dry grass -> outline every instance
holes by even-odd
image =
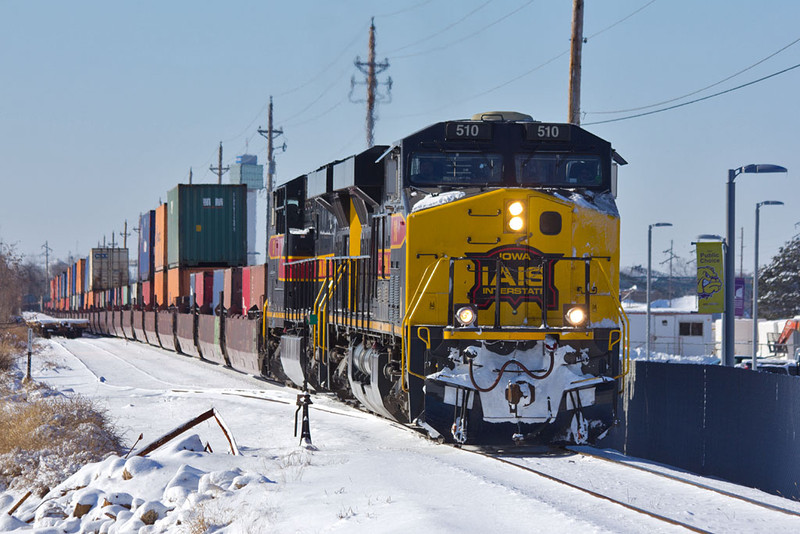
[[[37,384],[31,384],[7,397],[0,412],[0,487],[31,490],[42,497],[53,485],[57,484],[87,463],[100,460],[110,453],[119,453],[121,449],[120,439],[104,411],[98,408],[88,399],[78,396],[66,397]],[[15,390],[12,384],[6,390]]]
[[[16,359],[25,352],[27,341],[27,327],[23,325],[16,325],[16,326],[0,328],[0,372],[6,372],[11,370]]]
[[[230,510],[222,512],[215,506],[211,506],[207,503],[200,503],[197,508],[188,520],[184,524],[184,531],[188,534],[202,534],[228,526],[233,522],[233,514]]]

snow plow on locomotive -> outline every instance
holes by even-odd
[[[370,412],[425,428],[430,435],[459,443],[584,443],[593,441],[614,424],[622,380],[628,366],[627,322],[618,300],[619,250],[619,218],[613,194],[617,165],[625,163],[607,142],[574,125],[540,123],[518,113],[487,113],[471,119],[437,123],[388,146],[377,146],[349,158],[324,165],[315,171],[275,185],[271,194],[263,308],[254,307],[248,317],[204,317],[187,312],[141,312],[145,331],[148,313],[154,314],[157,331],[162,320],[173,321],[161,334],[176,350],[309,389],[336,393],[341,399],[355,399]],[[128,321],[138,338],[136,310]]]

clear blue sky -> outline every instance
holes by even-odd
[[[213,182],[218,142],[224,141],[226,165],[246,150],[265,160],[266,142],[254,130],[266,124],[266,102],[274,95],[276,125],[284,128],[287,151],[277,155],[278,178],[288,179],[364,149],[364,105],[349,103],[350,76],[362,77],[352,64],[357,55],[366,60],[369,17],[376,17],[378,59],[391,62],[392,102],[379,105],[374,141],[385,145],[430,123],[490,110],[517,110],[543,121],[566,121],[572,1],[543,0],[255,1],[145,1],[141,2],[0,0],[0,177],[0,239],[35,257],[47,240],[58,258],[85,256],[90,247],[122,230],[125,218],[134,227],[139,213],[153,207],[194,168],[195,182]],[[654,230],[654,265],[673,239],[675,253],[687,259],[697,234],[725,234],[725,184],[728,169],[751,163],[776,163],[790,168],[784,175],[741,175],[737,180],[737,253],[739,228],[744,227],[744,271],[752,271],[754,208],[759,200],[783,200],[786,206],[762,208],[760,257],[763,264],[800,229],[800,148],[798,144],[800,68],[705,101],[648,116],[604,124],[589,123],[638,113],[597,114],[666,102],[709,86],[761,61],[800,38],[800,1],[586,0],[583,58],[582,108],[585,128],[607,139],[631,163],[621,169],[618,202],[622,218],[622,265],[647,264],[647,224],[666,220],[676,226]],[[737,87],[800,63],[799,42],[738,76],[691,96],[639,111],[655,110]]]

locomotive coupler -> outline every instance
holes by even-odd
[[[298,407],[295,413],[295,431],[294,436],[297,437],[298,416],[302,409],[302,423],[300,445],[310,449],[314,448],[311,439],[309,416],[308,406],[312,404],[310,393],[305,391],[297,395],[297,405]]]

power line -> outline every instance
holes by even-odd
[[[366,25],[362,25],[354,37],[336,57],[317,74],[303,83],[293,88],[275,95],[276,97],[287,96],[313,83],[338,62],[348,51],[351,48],[361,39]]]
[[[524,78],[570,53],[570,49],[565,50],[529,70],[518,75],[513,78],[474,95],[461,100],[452,102],[435,110],[431,111],[392,117],[393,119],[423,116],[459,105],[484,96],[516,82]],[[601,34],[610,29],[627,20],[655,2],[656,0],[651,1],[629,14],[590,36],[589,39]],[[535,0],[531,0],[513,12],[502,18],[507,18],[531,3]],[[503,19],[501,19],[489,24],[485,29]],[[406,56],[395,57],[401,58]]]
[[[315,82],[340,60],[356,43],[362,37],[364,25],[358,31],[356,35],[333,60],[324,67],[315,75],[305,82],[286,91],[277,94],[276,96],[286,96],[296,92]],[[236,135],[224,140],[223,143],[229,143],[238,139],[249,131],[255,123],[262,115],[269,105],[269,102],[265,102],[246,127]],[[324,91],[314,102],[293,116],[293,117],[303,113],[325,94]],[[255,133],[248,138],[248,142],[251,141]]]
[[[454,45],[475,37],[479,35],[488,29],[517,13],[534,2],[536,0],[530,0],[516,9],[488,24],[478,30],[467,35],[461,38],[443,45],[434,48],[419,52],[397,56],[392,59],[404,59],[424,55],[446,49]]]
[[[377,18],[387,18],[395,16],[406,12],[411,11],[428,4],[434,0],[425,0],[419,3],[390,13],[384,14],[376,15]]]
[[[651,5],[658,0],[652,0],[635,11],[634,11],[628,15],[612,24],[597,32],[587,37],[587,40],[591,39],[611,29],[632,17]]]
[[[391,55],[402,50],[415,46],[434,38],[454,27],[462,22],[478,11],[484,8],[494,0],[488,0],[485,2],[454,22],[435,32],[423,38],[388,52],[388,55]]]
[[[585,112],[584,115],[595,114],[609,114],[624,113],[643,110],[669,103],[689,97],[721,84],[761,64],[789,48],[800,41],[800,37],[789,44],[751,65],[727,77],[712,84],[684,95],[649,105],[620,110],[608,111]]]
[[[656,110],[618,118],[588,123],[584,123],[584,126],[602,124],[621,121],[641,117],[675,109],[699,102],[729,93],[755,84],[766,80],[800,67],[800,63],[793,66],[755,80],[729,89],[700,98],[679,104]]]

